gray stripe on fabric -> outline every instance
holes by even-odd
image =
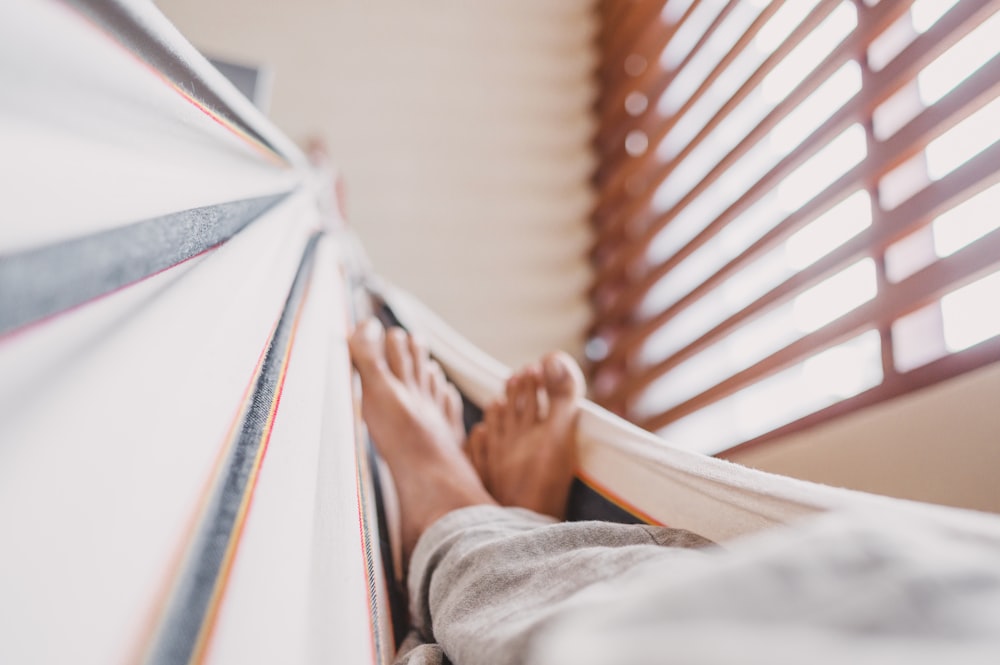
[[[180,89],[203,104],[211,111],[244,132],[276,155],[289,159],[229,105],[204,79],[193,64],[185,59],[167,36],[151,31],[127,0],[65,0],[69,4],[114,36],[123,46],[164,76]]]
[[[278,323],[271,338],[251,395],[245,407],[243,419],[224,466],[218,478],[185,562],[179,573],[159,631],[145,662],[154,665],[181,665],[191,660],[200,634],[210,618],[209,610],[226,558],[226,553],[238,525],[239,510],[248,491],[258,453],[266,438],[267,426],[278,392],[288,349],[293,337],[295,318],[303,303],[319,237],[317,233],[308,242]]]
[[[141,221],[125,226],[9,255],[0,255],[0,335],[53,315],[148,277],[223,243],[286,197],[290,192],[275,194],[195,208]]]

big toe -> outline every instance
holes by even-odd
[[[369,319],[359,325],[348,339],[348,345],[351,358],[362,377],[362,380],[366,380],[374,374],[383,371],[385,367],[385,355],[384,330],[380,323],[373,319]]]
[[[542,361],[543,384],[553,407],[563,404],[573,403],[585,393],[585,382],[582,371],[573,359],[567,354],[561,351],[556,351],[546,355]]]

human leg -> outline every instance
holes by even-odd
[[[423,640],[440,644],[420,646],[407,656],[413,663],[435,663],[445,652],[454,664],[518,662],[548,618],[560,614],[581,590],[666,551],[677,559],[699,555],[686,550],[667,550],[657,545],[700,546],[708,542],[684,531],[601,523],[559,524],[554,516],[562,514],[572,472],[571,460],[577,401],[582,393],[582,378],[565,356],[548,356],[542,365],[514,374],[505,402],[493,408],[491,418],[503,423],[503,436],[480,438],[478,453],[486,452],[488,460],[475,467],[461,451],[455,425],[453,388],[438,378],[425,352],[398,329],[383,335],[378,324],[365,324],[353,335],[349,345],[364,386],[363,413],[377,446],[393,472],[401,502],[404,551],[414,555],[408,572],[413,620]],[[543,510],[549,514],[498,507],[477,476],[477,468],[508,506]],[[478,455],[468,446],[470,459]]]
[[[566,354],[555,352],[511,375],[504,396],[486,408],[484,421],[473,430],[465,447],[485,486],[506,510],[474,508],[450,514],[435,524],[421,540],[411,568],[410,589],[418,627],[429,628],[455,662],[522,663],[537,636],[551,620],[579,603],[581,595],[643,562],[659,560],[672,566],[704,556],[694,550],[711,544],[693,533],[674,529],[595,522],[561,523],[575,464],[575,431],[584,385],[582,372]]]
[[[578,606],[596,588],[613,586],[617,578],[640,564],[652,564],[679,572],[708,556],[702,548],[711,544],[696,534],[677,529],[598,522],[563,522],[525,509],[481,506],[454,511],[437,521],[421,538],[414,553],[409,572],[410,605],[414,626],[426,641],[436,641],[454,664],[504,665],[524,662],[549,624]]]
[[[482,499],[482,485],[458,483],[458,490],[429,493],[435,511],[424,507],[410,513],[422,531],[413,553],[409,577],[415,623],[435,645],[426,644],[403,656],[407,665],[439,665],[446,657],[453,663],[659,663],[668,657],[679,662],[718,663],[883,663],[996,662],[1000,651],[1000,619],[994,610],[1000,601],[1000,574],[997,570],[1000,537],[994,523],[966,531],[967,514],[953,525],[941,511],[922,514],[910,506],[863,513],[840,512],[729,543],[725,553],[709,555],[698,535],[661,528],[597,523],[562,523],[536,512],[501,507]],[[469,461],[454,453],[456,438],[453,431],[431,437],[401,433],[394,444],[426,449],[428,438],[450,453],[438,456],[459,477],[468,478]],[[419,398],[432,414],[416,431],[448,432],[450,422],[438,400]],[[519,446],[507,436],[492,442],[487,463],[508,450],[500,440]],[[393,416],[394,408],[366,407],[366,418]],[[502,495],[507,489],[501,483],[517,474],[500,474],[488,480]],[[399,402],[396,394],[375,388],[368,396]],[[389,450],[404,476],[426,470],[399,465],[400,454]],[[430,525],[427,515],[452,507]],[[374,427],[384,438],[394,428]],[[394,376],[407,376],[404,367],[391,370]]]
[[[421,534],[436,520],[452,510],[473,505],[495,504],[461,450],[461,425],[456,392],[413,339],[398,328],[385,332],[376,321],[368,321],[361,325],[349,339],[349,350],[362,382],[362,414],[376,447],[389,466],[394,478],[400,505],[403,554],[406,561]]]

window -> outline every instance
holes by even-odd
[[[984,0],[684,0],[619,2],[604,0],[602,15],[597,187],[593,259],[596,277],[591,293],[595,316],[587,347],[594,396],[601,404],[682,445],[710,454],[764,440],[896,396],[1000,359],[1000,89],[1000,2]]]

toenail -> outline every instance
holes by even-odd
[[[554,378],[563,378],[566,374],[566,369],[562,363],[553,358],[546,358],[546,371]]]

